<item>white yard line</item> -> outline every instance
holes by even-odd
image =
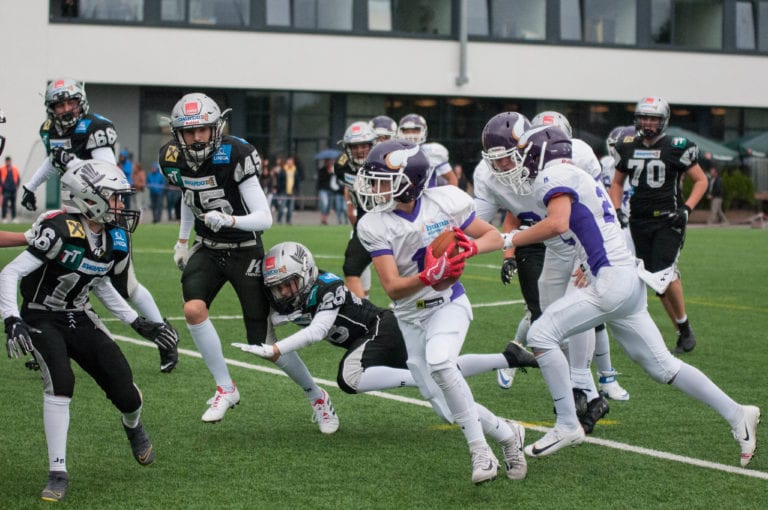
[[[757,471],[743,468],[684,456],[656,450],[589,436],[585,438],[585,443],[592,444],[624,451],[709,469],[761,479],[768,480],[768,472]],[[275,375],[288,377],[282,370],[226,358],[225,362],[229,365]],[[364,394],[423,407],[431,408],[430,404],[426,401],[383,392],[373,391]],[[153,343],[121,335],[114,335],[114,339],[137,345],[155,348]],[[201,358],[199,352],[186,349],[178,349],[179,353],[190,357]],[[314,378],[317,383],[338,388],[337,382],[318,378]],[[549,431],[549,428],[523,423],[527,429],[543,432]],[[502,302],[507,304],[512,302]]]

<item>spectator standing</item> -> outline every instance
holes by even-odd
[[[152,165],[152,169],[147,178],[147,187],[149,191],[150,201],[150,205],[152,212],[152,223],[159,223],[162,219],[162,214],[164,202],[164,198],[166,193],[166,181],[164,176],[161,171],[158,163],[154,162]]]
[[[339,225],[344,224],[349,224],[349,218],[347,214],[347,209],[345,197],[345,189],[343,185],[339,183],[337,177],[333,177],[330,182],[330,187],[332,191],[332,205],[337,217],[337,222]],[[334,167],[334,173],[335,171],[335,165]]]
[[[318,170],[317,186],[318,192],[319,205],[321,216],[321,224],[326,225],[332,201],[335,194],[331,187],[331,182],[335,181],[334,166],[334,159],[324,159],[322,165]]]
[[[707,224],[710,225],[717,223],[721,223],[728,226],[729,222],[722,208],[724,193],[723,184],[718,169],[710,162],[709,174],[710,172],[710,177],[707,197],[710,201],[710,215]],[[2,210],[5,212],[5,205]],[[3,219],[5,218],[5,214],[3,214]]]
[[[180,217],[181,197],[181,192],[179,188],[173,185],[168,184],[165,189],[166,204],[168,221],[179,221]]]
[[[147,175],[140,162],[135,162],[133,170],[133,188],[136,192],[133,196],[135,203],[133,208],[143,213],[146,203],[146,197]]]
[[[282,169],[284,161],[282,157],[276,157],[275,164],[271,167],[270,176],[269,190],[268,196],[271,197],[270,202],[270,208],[275,214],[279,213],[281,200],[277,192],[277,184],[278,178],[282,172]]]
[[[5,158],[5,165],[0,168],[0,182],[2,185],[2,221],[4,224],[7,220],[7,214],[10,209],[11,221],[16,222],[16,197],[19,184],[19,172],[17,167],[12,164],[12,158],[9,156]]]
[[[288,157],[283,165],[281,173],[277,176],[277,193],[279,197],[278,224],[281,224],[284,216],[287,225],[292,224],[292,214],[295,204],[295,198],[298,191],[298,174],[296,165],[293,157]]]

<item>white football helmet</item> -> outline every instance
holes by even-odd
[[[268,297],[273,308],[281,314],[289,314],[301,310],[309,294],[317,279],[319,271],[310,252],[304,245],[294,242],[283,242],[272,247],[265,255],[262,261],[262,275],[268,291]]]
[[[121,228],[129,232],[133,232],[138,224],[141,211],[124,208],[125,197],[135,193],[121,168],[105,161],[92,159],[81,161],[78,165],[64,173],[61,178],[62,188],[70,193],[70,201],[86,218],[95,222]]]
[[[344,149],[350,161],[356,169],[363,165],[370,150],[375,144],[377,140],[377,136],[370,124],[362,121],[356,121],[349,125],[345,131],[343,139],[338,142]],[[367,145],[368,149],[362,157],[356,157],[352,148],[354,146],[361,146]]]
[[[222,112],[215,101],[203,93],[191,93],[185,95],[177,102],[172,111],[170,121],[172,133],[181,148],[190,167],[195,170],[214,154],[215,150],[220,146],[223,131],[230,109]],[[211,127],[211,136],[208,142],[195,142],[189,145],[184,142],[183,130],[204,127]]]
[[[535,116],[531,121],[532,127],[535,127],[545,125],[552,125],[561,129],[569,138],[573,138],[573,134],[571,126],[567,118],[561,113],[554,111],[543,111]]]
[[[634,116],[634,124],[638,134],[644,138],[652,139],[664,134],[669,123],[670,111],[670,107],[666,100],[659,97],[645,97],[637,103]],[[658,127],[654,128],[646,126],[644,129],[642,119],[647,117],[659,118]]]
[[[52,80],[47,83],[44,101],[48,118],[53,122],[59,132],[63,133],[74,127],[79,120],[89,112],[89,105],[85,91],[85,87],[83,82],[68,78]],[[54,111],[54,105],[58,103],[70,99],[76,99],[78,102],[78,107],[76,111],[70,111],[57,116]]]
[[[428,130],[426,121],[424,117],[414,113],[403,116],[400,120],[397,130],[397,139],[417,144],[426,143]],[[404,130],[418,130],[418,133],[405,133]]]

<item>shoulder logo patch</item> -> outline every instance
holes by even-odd
[[[84,229],[82,225],[79,221],[69,219],[65,221],[69,232],[69,236],[73,238],[78,238],[85,239],[85,233]]]
[[[167,148],[164,159],[170,163],[176,163],[178,159],[179,153],[178,147],[174,145],[171,145]]]

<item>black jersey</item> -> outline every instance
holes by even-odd
[[[59,133],[51,120],[47,119],[40,128],[40,135],[44,144],[47,155],[53,147],[62,147],[82,160],[93,159],[90,152],[97,148],[107,147],[113,150],[117,139],[116,129],[110,120],[97,114],[89,114],[82,117],[73,128],[63,134]]]
[[[30,309],[54,311],[82,311],[89,308],[89,291],[102,278],[126,278],[130,252],[130,238],[124,230],[106,225],[101,235],[101,248],[89,239],[82,215],[69,214],[63,211],[53,211],[34,225],[34,237],[27,249],[31,254],[45,262],[43,266],[22,278],[20,287],[23,300],[22,310]]]
[[[342,153],[334,164],[334,170],[337,181],[345,186],[349,191],[349,195],[350,199],[357,209],[357,221],[367,212],[361,207],[354,188],[358,170],[351,163],[346,153]]]
[[[213,155],[194,171],[188,164],[183,152],[175,140],[168,143],[161,148],[159,154],[159,164],[168,182],[182,189],[184,203],[191,208],[195,217],[195,231],[197,235],[212,241],[230,243],[257,239],[261,233],[245,231],[233,228],[223,228],[215,233],[204,223],[204,215],[211,211],[218,211],[231,215],[245,215],[249,213],[240,193],[239,186],[244,180],[254,178],[259,179],[261,161],[257,150],[245,140],[232,136],[224,136],[220,145]]]
[[[335,345],[348,349],[360,338],[370,334],[377,323],[377,317],[384,311],[366,299],[362,299],[352,293],[344,284],[343,280],[335,274],[321,270],[316,281],[301,311],[302,315],[292,321],[300,326],[307,326],[318,312],[338,309],[338,315],[326,339]]]
[[[693,142],[683,137],[664,136],[649,148],[642,144],[642,137],[626,137],[615,144],[618,157],[615,170],[628,174],[632,188],[630,198],[630,210],[632,218],[648,218],[660,216],[676,210],[684,203],[680,186],[681,176],[698,162],[698,148]]]

